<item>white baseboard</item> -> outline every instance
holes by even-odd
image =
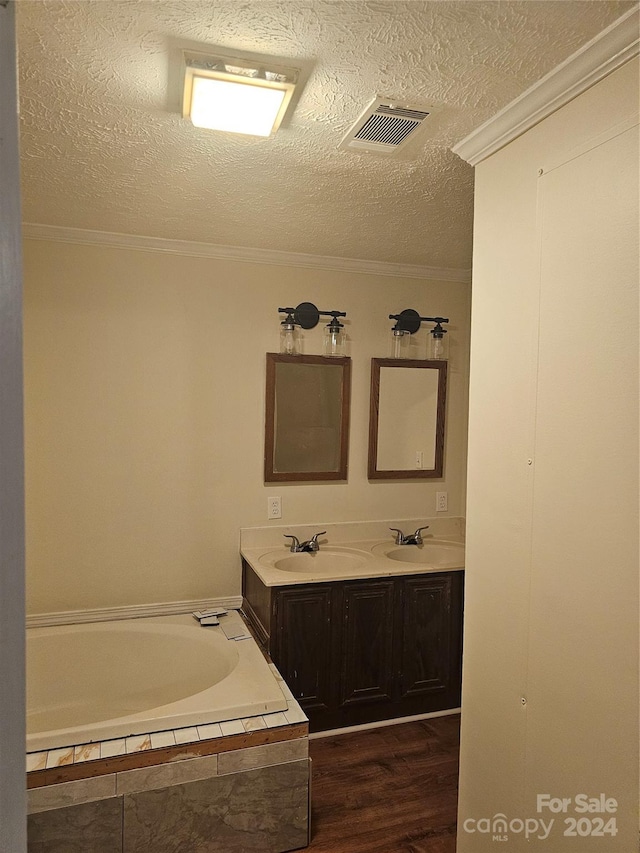
[[[459,714],[461,711],[461,707],[456,708],[410,716],[389,719],[363,724],[336,729],[319,732],[314,732],[309,734],[309,739],[316,739],[362,731],[383,727],[445,716]]]
[[[217,607],[224,607],[230,609],[239,609],[242,604],[242,596],[230,596],[226,597],[137,605],[131,606],[44,613],[27,615],[26,620],[26,627],[30,628],[69,624],[76,624],[117,620],[189,613],[195,610],[201,610]]]

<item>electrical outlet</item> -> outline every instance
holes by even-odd
[[[448,496],[447,492],[436,492],[436,512],[446,512],[448,509]]]
[[[282,516],[282,511],[281,500],[280,496],[272,496],[267,498],[268,509],[267,510],[267,519],[280,519]]]

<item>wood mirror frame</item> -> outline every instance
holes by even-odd
[[[372,358],[371,363],[371,386],[369,436],[368,479],[398,479],[439,478],[443,476],[445,426],[447,361],[400,359],[382,359]],[[426,434],[434,445],[427,450],[433,456],[433,465],[426,468],[397,468],[389,469],[380,467],[379,454],[381,420],[380,415],[381,403],[380,399],[381,377],[381,370],[387,368],[437,371],[433,379],[438,381],[434,385],[437,390],[437,398],[431,407],[430,418],[432,424],[430,428],[425,424]]]
[[[347,357],[304,356],[267,353],[264,474],[264,482],[347,480],[351,376],[351,360]],[[282,385],[285,379],[289,387]]]

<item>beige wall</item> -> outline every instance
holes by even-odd
[[[458,852],[478,853],[499,848],[491,833],[465,832],[464,821],[506,815],[508,819],[557,819],[547,840],[509,832],[508,851],[622,851],[636,850],[638,823],[638,170],[637,135],[638,107],[638,60],[630,62],[477,167],[476,180],[467,523],[467,571]],[[574,797],[582,792],[594,797],[603,793],[618,800],[618,835],[588,839],[564,836],[564,817],[576,817]],[[566,815],[537,810],[537,794],[572,798]],[[484,333],[489,326],[500,329],[494,337]]]
[[[267,525],[267,495],[282,495],[283,519],[274,524],[435,516],[435,490],[449,491],[449,516],[462,514],[465,476],[469,285],[208,259],[136,250],[27,240],[25,248],[25,316],[28,611],[32,613],[235,595],[240,593],[239,527]],[[278,307],[303,301],[348,311],[353,376],[349,481],[337,484],[263,484],[265,352],[279,349]],[[407,307],[451,317],[452,361],[448,392],[448,422],[444,481],[369,483],[366,478],[370,357],[387,355],[388,315]],[[307,333],[306,352],[321,352],[322,329]]]

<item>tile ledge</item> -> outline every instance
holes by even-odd
[[[64,782],[80,780],[143,767],[150,767],[247,748],[309,737],[308,722],[304,722],[290,722],[282,726],[228,735],[213,739],[194,741],[190,743],[135,752],[54,767],[27,771],[27,788],[36,788]]]

